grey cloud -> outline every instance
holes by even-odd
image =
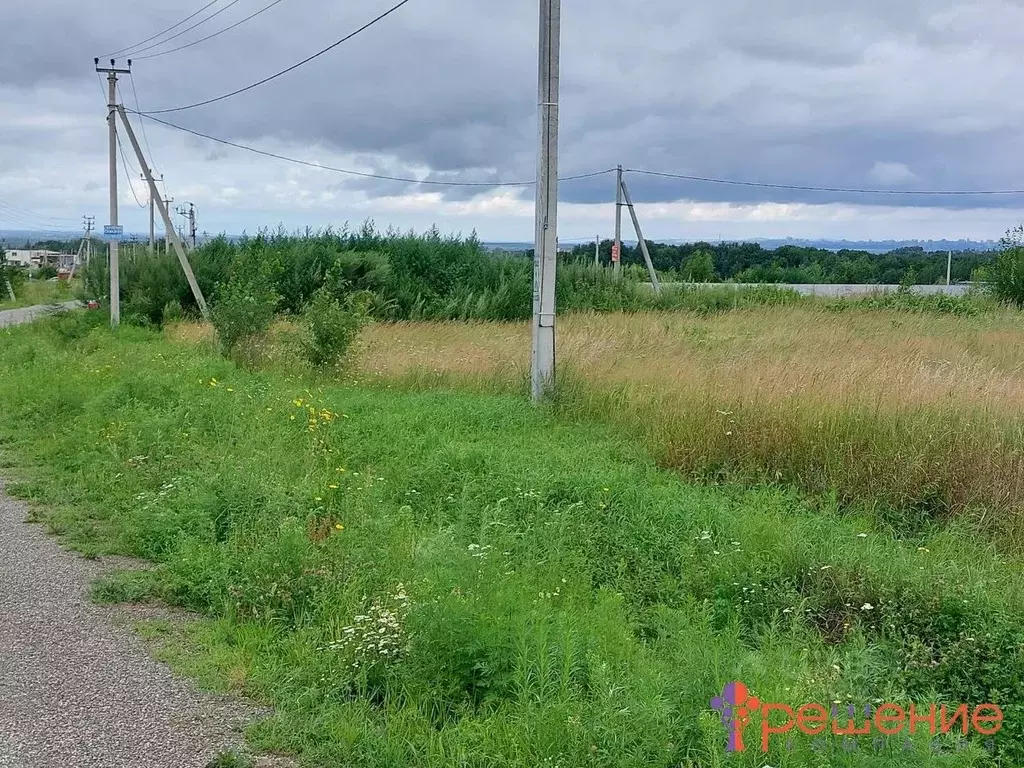
[[[604,0],[568,0],[563,4],[562,171],[567,175],[623,164],[655,170],[805,185],[875,187],[887,179],[872,171],[879,162],[912,168],[913,181],[889,180],[917,188],[1024,187],[1018,127],[1024,110],[1013,98],[1022,62],[1024,9],[1018,0],[861,0],[780,0],[766,5],[739,0],[683,4],[670,0],[625,4]],[[514,180],[533,177],[536,134],[536,3],[463,0],[413,2],[376,27],[311,64],[258,89],[207,107],[163,116],[174,122],[240,142],[278,140],[357,154],[377,172],[404,176],[426,167],[433,179]],[[390,4],[384,0],[349,5],[321,0],[290,1],[218,39],[166,57],[135,61],[135,76],[143,109],[169,107],[219,95],[278,70],[350,31]],[[101,0],[88,15],[68,0],[51,0],[47,6],[0,10],[5,35],[6,80],[29,92],[56,86],[100,97],[90,65],[91,57],[147,36],[181,18],[174,6]],[[893,198],[804,193],[637,178],[632,182],[638,199],[654,201],[691,197],[707,201],[858,202],[893,204]],[[575,202],[605,201],[611,193],[607,178],[564,184],[563,199]],[[405,188],[392,182],[339,178],[338,184],[373,195],[399,194]],[[1022,200],[907,198],[912,205],[1010,205]],[[217,161],[236,151],[196,142],[197,149]],[[80,145],[88,139],[69,129],[53,139]],[[450,190],[447,199],[466,199],[480,190]],[[209,31],[249,12],[219,16]],[[40,39],[60,40],[59,46],[38,45]]]

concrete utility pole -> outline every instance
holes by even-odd
[[[140,166],[146,169],[146,178],[149,188],[151,199],[157,201],[168,234],[174,231],[168,210],[159,194],[153,177],[145,162],[144,155],[125,112],[123,106],[118,105],[117,109],[132,146],[140,162]],[[188,282],[194,297],[203,315],[207,316],[207,305],[204,297],[185,254],[183,247],[175,232],[173,244],[181,266]]]
[[[625,197],[626,205],[628,206],[641,251],[645,261],[653,288],[656,294],[661,294],[661,286],[652,262],[646,242],[642,233],[640,224],[630,195],[624,179],[622,179],[620,183],[621,194]]]
[[[13,302],[17,298],[14,291],[6,270],[2,272],[4,278],[5,284],[9,297]],[[0,243],[0,265],[6,262],[6,243]]]
[[[600,266],[600,235],[595,235],[595,266]]]
[[[557,258],[558,137],[559,117],[560,0],[540,0],[539,79],[539,148],[535,219],[535,247],[533,341],[531,373],[531,389],[534,402],[539,402],[552,388],[555,378],[555,289]]]
[[[196,208],[193,202],[185,202],[184,204],[177,207],[176,212],[188,220],[188,238],[191,242],[191,249],[194,250],[197,245],[196,235],[197,231],[196,220]],[[184,229],[180,237],[185,238]]]
[[[946,285],[949,286],[951,285],[951,270],[952,252],[951,250],[948,252],[947,267]]]
[[[166,254],[169,252],[170,234],[165,224],[164,252]],[[163,199],[164,204],[167,209],[170,210],[170,204],[174,202],[174,200],[171,196]]]
[[[619,166],[615,170],[615,242],[611,249],[611,264],[615,270],[615,276],[622,274],[623,266],[623,167]]]
[[[91,247],[91,233],[93,217],[83,216],[83,226],[84,232],[76,254],[73,260],[68,279],[69,283],[74,277],[77,269],[80,265],[88,263],[88,253],[87,248]]]
[[[149,252],[151,256],[155,254],[155,199],[150,194],[149,205]],[[141,173],[140,177],[145,181],[147,177],[145,173]],[[159,181],[163,182],[163,176],[161,173]],[[148,170],[153,174],[152,168]]]
[[[128,69],[117,68],[115,59],[110,59],[110,67],[100,67],[98,57],[94,61],[97,72],[107,73],[108,87],[109,168],[110,204],[109,225],[118,226],[117,173],[116,155],[117,150],[116,110],[117,106],[117,74],[130,74],[131,59],[128,60]],[[115,328],[120,324],[120,298],[118,241],[115,236],[109,241],[110,291],[110,325]]]
[[[92,233],[95,223],[95,216],[83,216],[83,223],[85,231],[85,264],[88,265],[91,259],[92,248],[91,244],[92,240]]]

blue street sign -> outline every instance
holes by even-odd
[[[120,225],[104,225],[103,234],[106,239],[114,241],[118,241],[122,239],[123,233],[123,227]]]

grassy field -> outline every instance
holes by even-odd
[[[905,534],[956,516],[994,535],[1007,552],[1020,552],[1024,544],[1024,421],[1024,337],[1019,312],[989,307],[972,315],[902,311],[829,301],[788,306],[762,306],[717,313],[579,313],[566,316],[558,326],[561,375],[558,408],[563,417],[604,422],[641,439],[658,464],[699,480],[781,483],[867,512]],[[374,324],[363,335],[354,371],[355,380],[509,393],[523,393],[528,374],[529,325],[521,323],[459,323]],[[290,371],[298,362],[288,356],[288,323],[282,323],[272,341],[256,351],[257,364]],[[170,330],[173,339],[208,339],[209,329],[186,324]]]
[[[70,286],[65,282],[34,281],[21,284],[16,290],[16,299],[11,300],[5,286],[0,280],[0,310],[31,306],[71,300],[74,292],[74,286]]]
[[[1024,547],[1024,528],[1019,512],[1024,501],[1024,340],[1019,312],[989,311],[973,317],[890,311],[843,311],[813,306],[753,308],[704,317],[690,313],[640,314],[577,314],[566,317],[559,326],[559,353],[563,371],[560,412],[584,420],[597,419],[641,437],[659,464],[705,480],[738,479],[785,483],[816,494],[835,494],[839,503],[868,505],[902,529],[960,514],[997,533],[1012,551]],[[524,380],[528,364],[529,328],[514,324],[403,324],[373,327],[366,336],[359,367],[365,375],[515,388]]]
[[[96,312],[1,332],[0,450],[47,524],[86,554],[124,553],[154,560],[156,569],[109,581],[98,592],[109,600],[155,597],[204,613],[175,655],[179,666],[219,689],[241,692],[272,703],[278,714],[249,734],[255,746],[299,754],[308,766],[921,766],[1019,765],[1024,751],[1024,572],[1004,542],[978,535],[979,519],[965,512],[894,530],[894,518],[839,503],[847,495],[899,501],[892,489],[912,484],[894,458],[938,460],[946,455],[914,431],[939,414],[984,431],[971,438],[985,461],[1009,461],[1015,444],[990,441],[1014,422],[1019,364],[1013,315],[958,318],[880,312],[854,315],[775,307],[719,315],[571,316],[561,323],[566,388],[553,408],[534,409],[521,396],[526,334],[521,325],[380,325],[367,330],[355,371],[340,382],[313,378],[284,358],[262,372],[243,369],[212,354],[193,325],[165,335],[126,327],[113,336]],[[809,737],[773,741],[772,751],[725,756],[725,731],[709,703],[731,680],[743,680],[762,701],[838,704],[998,702],[1007,717],[993,757],[981,742],[942,737],[940,752],[923,734],[849,752],[835,735],[822,755]],[[771,440],[795,467],[772,486],[695,486],[676,470],[709,472],[699,454],[758,473],[769,466]],[[832,448],[846,413],[867,414],[860,427],[881,453],[872,459]],[[819,464],[800,455],[798,437],[837,459],[812,482],[802,478]],[[780,481],[810,490],[834,477],[841,493],[809,502]],[[846,486],[845,462],[874,469],[877,475]],[[873,494],[887,462],[900,479]],[[892,447],[902,428],[917,441]]]

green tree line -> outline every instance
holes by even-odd
[[[239,293],[255,297],[273,297],[270,312],[300,315],[322,288],[343,305],[355,301],[371,317],[381,320],[525,320],[531,316],[533,299],[533,266],[528,253],[499,253],[484,247],[476,236],[443,236],[435,227],[423,234],[378,231],[370,221],[360,228],[289,233],[280,229],[232,240],[222,236],[211,240],[189,253],[189,259],[206,299],[212,306]],[[651,309],[691,309],[711,311],[750,304],[779,303],[796,300],[796,294],[771,289],[738,291],[677,288],[656,295],[645,282],[647,273],[631,264],[619,280],[611,270],[595,270],[591,264],[574,264],[569,259],[558,271],[556,298],[559,311],[635,311]],[[175,254],[150,254],[142,248],[120,254],[122,316],[128,323],[157,324],[197,309]],[[83,298],[106,298],[109,282],[107,259],[95,258],[83,272]]]
[[[833,251],[812,247],[789,245],[769,250],[757,243],[739,242],[714,244],[699,242],[676,245],[647,241],[653,265],[666,280],[676,279],[687,282],[719,282],[810,284],[825,283],[856,284],[933,284],[946,282],[947,252],[929,252],[920,247],[905,247],[879,255],[860,250]],[[978,270],[992,264],[995,252],[958,251],[953,253],[952,280],[957,283],[979,278]],[[594,263],[594,244],[575,246],[569,253],[569,259],[583,263]],[[624,265],[644,266],[640,247],[622,244],[622,261]],[[600,262],[606,266],[611,264],[612,239],[600,243]]]

